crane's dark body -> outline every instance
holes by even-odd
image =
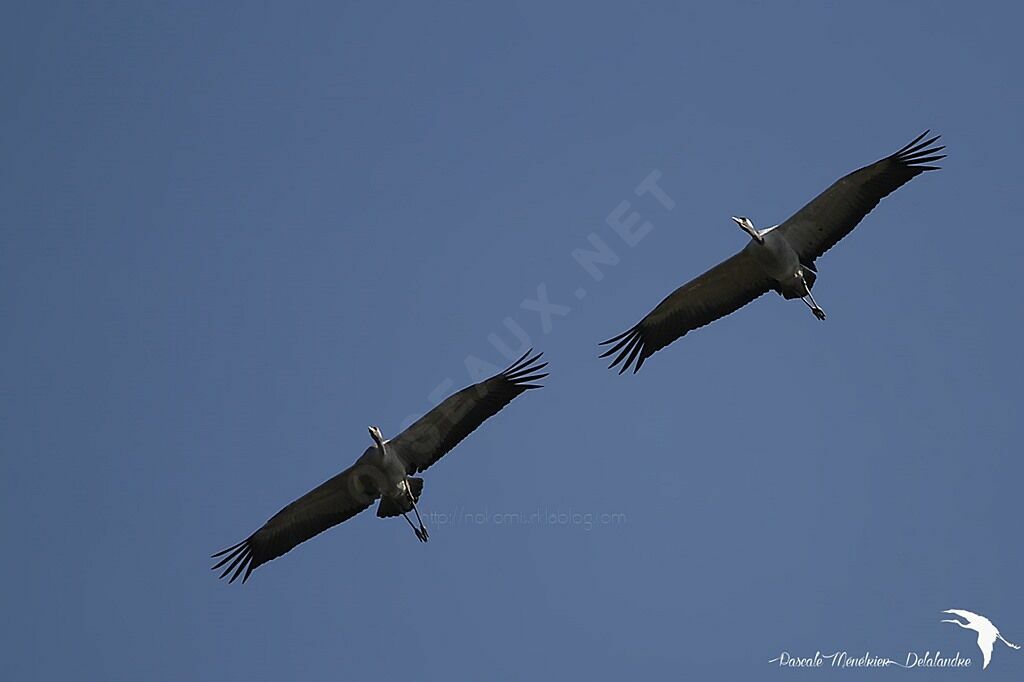
[[[742,249],[762,268],[765,275],[773,281],[775,291],[786,299],[801,298],[806,295],[803,283],[800,277],[801,273],[810,274],[808,284],[813,286],[813,271],[802,267],[799,256],[776,227],[762,235],[763,243],[753,239]]]
[[[423,489],[423,479],[412,475],[425,471],[488,419],[496,414],[523,392],[542,387],[535,382],[547,376],[542,370],[548,363],[538,363],[542,353],[531,356],[531,349],[503,372],[451,395],[392,440],[385,440],[376,426],[369,429],[374,444],[367,448],[352,466],[312,490],[282,509],[242,542],[214,554],[212,558],[223,557],[213,568],[225,567],[220,577],[231,575],[230,583],[241,577],[245,583],[255,568],[284,554],[303,542],[367,509],[379,499],[377,517],[404,516],[422,543],[429,537],[416,506]],[[420,527],[415,526],[406,514],[415,512]]]
[[[632,367],[634,374],[652,354],[688,333],[735,311],[769,291],[775,291],[787,299],[802,298],[820,320],[825,320],[825,313],[815,302],[811,290],[817,278],[816,260],[848,234],[881,200],[919,174],[938,168],[929,164],[944,157],[941,146],[931,146],[939,136],[926,139],[928,130],[894,154],[844,176],[777,227],[757,231],[747,218],[733,218],[752,239],[740,252],[678,288],[633,327],[601,344],[610,346],[600,357],[613,357],[610,369],[620,365],[619,374]]]
[[[369,446],[355,463],[355,468],[372,472],[380,498],[376,514],[380,518],[388,518],[412,512],[414,502],[418,502],[423,488],[423,479],[408,477],[407,472],[408,467],[393,447],[388,447],[388,441]]]

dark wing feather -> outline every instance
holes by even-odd
[[[621,363],[620,375],[633,365],[633,373],[637,372],[648,357],[687,333],[733,312],[772,289],[773,282],[748,252],[743,250],[703,274],[680,287],[667,297],[636,325],[625,332],[600,344],[612,346],[599,357],[616,356],[608,368],[613,368]]]
[[[452,449],[485,421],[496,414],[518,396],[527,390],[542,387],[534,383],[549,375],[540,372],[548,363],[536,364],[542,353],[530,357],[531,349],[503,372],[455,393],[414,423],[389,443],[406,464],[407,473],[412,474],[424,471]]]
[[[231,575],[229,582],[234,582],[241,574],[243,584],[255,568],[284,554],[303,542],[365,510],[380,496],[373,469],[357,464],[330,479],[283,508],[244,541],[215,554],[212,558],[225,557],[211,568],[216,569],[226,566],[220,577]]]
[[[802,262],[812,263],[843,238],[885,197],[921,173],[939,168],[928,164],[946,157],[939,153],[945,146],[931,146],[940,136],[924,139],[930,131],[925,131],[909,144],[890,156],[847,175],[837,181],[777,228],[798,253]]]

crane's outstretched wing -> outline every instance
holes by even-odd
[[[625,332],[600,344],[612,346],[599,357],[618,354],[608,368],[613,368],[621,363],[620,375],[633,365],[633,373],[637,372],[649,356],[687,333],[733,312],[767,292],[775,285],[749,253],[743,250],[677,289],[667,297],[636,325]]]
[[[989,638],[979,633],[978,639],[977,643],[983,655],[983,669],[986,669],[991,660],[995,638]]]
[[[811,264],[844,237],[885,197],[921,173],[940,168],[929,164],[946,157],[939,153],[945,146],[930,146],[939,139],[938,135],[922,141],[930,131],[926,131],[895,153],[877,162],[848,174],[834,183],[777,228],[799,254],[801,262]]]
[[[984,621],[991,623],[987,618],[978,614],[969,611],[958,609],[944,610],[942,613],[953,614],[963,618],[969,622]]]
[[[286,553],[303,542],[367,509],[379,496],[379,487],[373,469],[357,464],[330,479],[283,508],[244,541],[211,556],[224,558],[211,568],[216,569],[227,565],[220,578],[232,573],[229,583],[234,581],[244,572],[242,583],[246,582],[255,568]]]
[[[527,390],[542,387],[533,383],[547,377],[548,373],[539,373],[548,363],[536,364],[542,353],[530,357],[532,349],[504,371],[486,380],[463,389],[449,397],[389,442],[406,464],[407,473],[412,474],[424,471],[453,448],[485,421],[496,414],[518,396]]]

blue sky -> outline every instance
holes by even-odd
[[[1019,161],[1022,151],[1019,9],[1008,2],[976,7],[929,3],[645,5],[338,3],[224,5],[114,2],[5,5],[0,39],[0,317],[3,321],[0,461],[4,667],[12,679],[193,680],[378,677],[416,679],[790,679],[802,673],[767,664],[781,652],[850,651],[902,658],[910,651],[972,656],[972,670],[922,672],[932,680],[980,674],[972,633],[938,623],[943,608],[985,613],[1012,642],[1024,640],[1020,537],[1021,347]],[[830,317],[819,324],[800,303],[770,296],[654,355],[636,377],[606,372],[595,343],[630,326],[676,286],[742,247],[745,238],[728,217],[747,214],[761,227],[781,221],[841,174],[893,152],[929,126],[950,146],[944,170],[918,178],[883,202],[844,243],[821,260],[816,296]],[[257,571],[245,587],[217,582],[207,556],[245,536],[286,503],[350,463],[368,444],[368,423],[391,435],[482,367],[505,366],[517,329],[552,362],[546,388],[518,399],[428,472],[422,508],[435,516],[430,544],[420,545],[402,521],[361,516]],[[572,256],[597,239],[617,254],[598,282]],[[998,645],[985,679],[1021,679],[1024,655]],[[608,223],[636,212],[651,228],[631,247]],[[673,208],[635,190],[654,171]],[[540,288],[560,312],[546,320],[530,307]],[[875,680],[877,672],[820,670],[803,675]]]

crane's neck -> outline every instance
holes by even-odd
[[[760,244],[764,244],[764,236],[756,229],[752,225],[748,224],[741,224],[741,227],[752,239]]]
[[[376,437],[374,437],[374,440],[379,453],[382,460],[387,458],[387,451],[383,440]]]

